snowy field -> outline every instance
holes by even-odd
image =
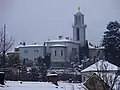
[[[4,87],[0,87],[0,90],[86,90],[84,89],[83,89],[81,85],[78,83],[74,84],[76,83],[72,84],[74,83],[65,83],[61,82],[57,83],[59,84],[59,86],[55,86],[54,84],[46,82],[23,82],[21,85],[20,82],[14,81],[7,81],[5,86]]]

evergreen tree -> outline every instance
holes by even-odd
[[[37,68],[33,67],[32,66],[30,73],[30,77],[31,81],[38,81],[39,77],[39,70]]]
[[[112,22],[110,22],[107,27],[107,31],[104,32],[104,34],[102,42],[102,46],[106,47],[105,48],[105,59],[116,65],[120,66],[120,33],[119,28],[120,30],[120,24],[116,21]]]
[[[84,54],[88,59],[89,57],[89,50],[88,41],[86,40],[84,48],[83,46],[84,50]]]
[[[41,57],[38,57],[37,62],[38,60],[38,64],[37,65],[39,69],[39,73],[41,73],[42,77],[43,82],[44,81],[46,76],[47,71],[47,67],[45,63],[45,59]]]
[[[80,45],[79,48],[79,53],[80,63],[82,63],[81,60],[82,60],[86,57],[87,58],[89,58],[89,50],[88,41],[86,39],[85,46],[81,47]]]
[[[44,58],[44,63],[46,64],[46,68],[49,69],[51,64],[51,58],[50,54],[46,54]]]

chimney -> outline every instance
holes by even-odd
[[[65,37],[65,39],[69,40],[69,37]]]
[[[24,41],[23,43],[24,47],[26,44]]]
[[[59,36],[59,40],[62,39],[62,36]]]
[[[20,45],[22,45],[22,42],[20,42]]]

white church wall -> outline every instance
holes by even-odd
[[[51,57],[51,61],[54,62],[65,62],[66,60],[65,61],[66,55],[66,47],[50,47]]]

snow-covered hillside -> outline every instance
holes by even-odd
[[[23,82],[21,85],[20,82],[12,81],[7,81],[6,84],[6,86],[2,87],[0,87],[0,90],[84,90],[84,89],[80,87],[83,87],[79,84],[75,84],[67,83],[59,82],[59,86],[58,87],[51,83],[45,82]]]

